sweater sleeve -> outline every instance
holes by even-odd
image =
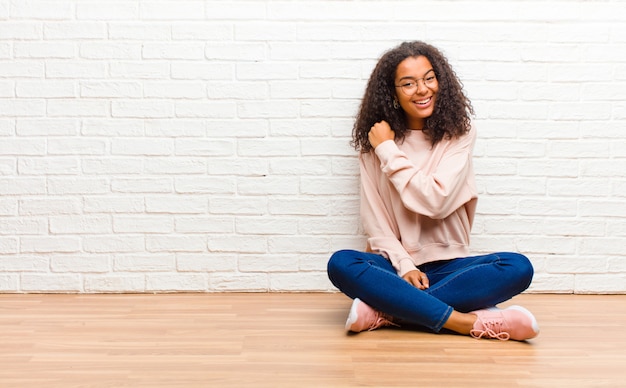
[[[373,163],[367,163],[361,155],[360,160],[361,186],[361,198],[360,209],[362,222],[366,233],[368,236],[368,251],[383,255],[390,261],[397,273],[401,276],[416,268],[410,256],[400,241],[399,229],[394,219],[385,205],[378,190],[375,179],[375,175],[373,171],[368,171],[368,166],[372,167]]]
[[[382,143],[374,150],[381,162],[381,168],[398,192],[405,207],[414,212],[435,219],[444,219],[473,198],[475,194],[468,184],[468,177],[472,170],[471,158],[476,137],[474,128],[469,133],[459,138],[448,141],[442,152],[444,153],[439,163],[430,173],[426,173],[415,166],[407,156],[394,141],[389,140]]]

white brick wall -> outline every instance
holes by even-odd
[[[341,248],[362,248],[364,240],[358,218],[358,172],[355,153],[349,146],[352,121],[370,71],[382,52],[403,40],[422,39],[439,46],[448,56],[475,104],[479,134],[475,160],[481,197],[473,237],[475,253],[510,249],[528,254],[537,268],[533,292],[626,293],[626,2],[615,1],[431,1],[117,0],[0,0],[0,292],[119,292],[332,290],[324,268],[330,253]]]

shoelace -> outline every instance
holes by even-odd
[[[503,322],[500,320],[496,320],[482,321],[481,319],[480,323],[484,326],[484,330],[474,329],[470,331],[470,335],[475,338],[479,339],[483,337],[492,338],[505,341],[510,338],[510,334],[503,329]]]
[[[399,327],[399,325],[394,323],[383,315],[382,313],[378,312],[377,313],[377,317],[376,322],[375,320],[367,331],[371,331],[377,329],[382,326],[395,326]]]

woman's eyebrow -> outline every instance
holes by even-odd
[[[405,76],[399,79],[401,82],[401,80],[410,79],[414,80],[421,79],[421,78],[416,78],[412,76]],[[429,74],[429,73],[434,71],[434,69],[430,69],[425,73],[424,74],[422,78],[425,77]]]

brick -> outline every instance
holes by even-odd
[[[140,17],[139,4],[135,3],[131,3],[124,1],[108,1],[106,2],[84,3],[76,3],[76,16],[78,19],[91,20],[125,20],[136,19]]]
[[[196,62],[176,61],[170,65],[171,67],[171,75],[173,79],[189,79],[196,80],[200,79],[213,81],[220,80],[232,80],[235,72],[235,65],[227,62],[222,63],[204,62]]]
[[[27,253],[65,253],[78,252],[80,249],[80,241],[77,237],[57,236],[28,236],[20,238],[20,252]]]
[[[268,165],[271,161],[264,161],[253,157],[247,158],[239,157],[235,159],[217,159],[212,157],[208,166],[208,173],[213,176],[227,175],[232,176],[232,175],[243,176],[263,176],[268,175],[270,168]],[[279,172],[275,172],[281,175],[285,175]]]
[[[584,275],[577,275],[575,279],[575,292],[579,294],[606,294],[623,293],[623,291],[626,287],[626,276],[623,274],[586,274]]]
[[[218,102],[212,101],[209,102],[205,101],[198,102],[194,101],[177,101],[175,105],[175,116],[183,118],[200,118],[223,119],[234,119],[237,115],[237,108],[234,103],[227,101],[222,101]]]
[[[3,27],[0,31],[0,39],[30,39],[28,40],[41,39],[42,37],[42,27],[41,23],[35,22],[27,22],[23,21],[15,22],[8,22],[3,19]]]
[[[295,177],[239,177],[237,184],[237,193],[244,195],[295,195],[299,190],[299,179]]]
[[[48,229],[47,220],[41,217],[20,217],[18,218],[0,218],[0,235],[45,235]]]
[[[16,82],[16,97],[21,98],[69,98],[76,97],[75,87],[73,82],[65,81],[56,81],[38,82],[29,81],[25,82]]]
[[[237,69],[236,73],[238,79],[251,81],[266,80],[294,80],[298,78],[298,68],[295,64],[279,62],[263,63],[244,63],[237,64]],[[300,88],[297,88],[291,92],[294,93]],[[294,81],[295,84],[298,81]]]
[[[39,117],[43,116],[46,109],[43,100],[36,99],[20,100],[0,100],[0,117]]]
[[[296,24],[278,24],[271,22],[248,22],[235,24],[234,35],[235,40],[246,41],[291,41],[296,39]]]
[[[49,267],[52,272],[63,273],[108,273],[111,269],[111,257],[108,255],[84,254],[77,253],[72,255],[59,255],[55,254],[50,257],[50,262]]]
[[[331,206],[331,200],[324,200],[318,197],[313,196],[308,198],[301,196],[297,197],[291,197],[287,199],[279,199],[271,198],[268,207],[270,213],[277,215],[325,215],[329,213]]]
[[[111,192],[128,193],[169,193],[174,192],[173,178],[141,178],[135,177],[133,178],[118,178],[111,181]]]
[[[19,200],[19,213],[24,216],[45,215],[76,214],[80,213],[82,209],[82,201],[77,198],[59,197],[48,196],[45,198],[28,198]]]
[[[561,293],[573,293],[575,290],[575,275],[571,274],[545,274],[541,273],[535,275],[528,291],[532,292]]]
[[[204,156],[215,157],[234,156],[235,143],[231,140],[220,140],[198,139],[177,139],[175,143],[175,151],[176,155],[191,156]]]
[[[103,178],[65,178],[56,177],[48,179],[47,188],[48,193],[54,195],[70,195],[74,194],[78,195],[91,194],[104,194],[109,192],[109,186],[107,180]]]
[[[154,120],[146,120],[143,122],[144,126],[138,125],[137,126],[140,131],[145,127],[146,136],[151,137],[176,137],[180,136],[189,137],[202,137],[206,132],[204,120],[185,120],[181,119],[169,120],[163,120],[158,119]],[[137,124],[138,122],[130,119],[131,123]]]
[[[298,260],[294,260],[293,256],[289,255],[241,255],[238,260],[239,264],[238,269],[242,272],[265,272],[269,273],[286,272],[298,272]]]
[[[168,139],[143,139],[139,144],[136,139],[130,138],[126,138],[124,139],[113,139],[111,142],[111,154],[116,155],[139,156],[137,155],[146,156],[159,156],[170,155],[174,153],[174,145],[172,140]]]
[[[136,215],[134,216],[117,216],[113,217],[112,230],[116,233],[171,233],[174,229],[174,221],[172,216],[158,216]]]
[[[141,84],[134,82],[81,82],[80,87],[80,96],[90,98],[137,98],[142,96]]]
[[[47,107],[47,114],[53,117],[102,117],[107,116],[109,109],[109,104],[101,100],[73,100],[59,99],[57,100],[49,100]]]
[[[314,237],[305,235],[294,235],[292,236],[273,236],[268,239],[268,250],[272,253],[287,253],[296,251],[303,253],[316,253],[329,252],[328,245],[329,247],[329,241],[327,237],[319,236]]]
[[[28,136],[32,142],[32,137],[39,136],[74,136],[78,134],[79,128],[79,121],[72,119],[49,119],[21,119],[16,121],[16,133],[20,136]]]
[[[66,43],[46,41],[47,42],[30,42],[16,43],[14,46],[14,56],[19,59],[26,58],[53,59],[70,59],[75,57],[75,46],[71,43]]]
[[[279,273],[275,272],[270,274],[270,291],[284,291],[288,290],[307,291],[319,290],[326,291],[330,291],[334,289],[327,276],[323,273],[308,273],[304,272],[298,273]]]
[[[174,186],[177,193],[198,194],[198,193],[215,194],[235,194],[236,190],[235,191],[236,184],[235,179],[228,177],[205,179],[201,179],[197,178],[176,178]]]
[[[118,253],[143,252],[145,248],[145,237],[129,234],[131,235],[109,235],[87,236],[83,237],[82,242],[84,252],[101,254],[102,253]]]
[[[180,157],[172,158],[160,158],[150,158],[144,162],[144,172],[148,174],[162,174],[166,175],[171,174],[204,174],[207,170],[207,162],[205,159],[197,158]]]
[[[41,256],[29,256],[22,255],[13,257],[11,256],[4,257],[0,262],[0,271],[5,272],[46,272],[50,266],[50,263],[47,257]]]
[[[182,195],[177,195],[175,196],[151,196],[146,198],[145,201],[146,210],[148,213],[193,214],[202,213],[206,213],[207,205],[207,200],[204,196]]]
[[[235,253],[262,253],[267,252],[267,240],[265,236],[241,235],[213,235],[208,237],[208,251],[214,253],[218,252]]]
[[[86,196],[84,199],[84,211],[87,213],[111,213],[115,214],[120,213],[139,213],[145,211],[145,206],[143,198],[130,196],[125,197],[123,196],[110,195],[108,196]]]
[[[0,215],[4,216],[8,216],[15,215],[18,213],[18,203],[17,199],[11,198],[12,199],[6,198],[0,198]]]
[[[4,178],[0,177],[0,195],[4,196],[9,195],[32,195],[45,194],[46,190],[46,185],[45,178]]]
[[[153,100],[147,101],[141,101],[128,100],[124,101],[114,101],[111,106],[111,116],[118,118],[166,118],[174,116],[174,105],[168,101]]]
[[[268,203],[268,197],[252,196],[238,196],[237,201],[233,201],[232,196],[227,197],[212,197],[209,201],[209,212],[212,214],[217,214],[224,215],[228,214],[239,215],[258,215],[267,213]]]
[[[264,60],[266,56],[266,49],[263,43],[234,43],[208,43],[205,48],[204,53],[205,58],[210,60],[229,61],[241,62],[258,61]]]
[[[267,156],[294,156],[299,154],[300,142],[298,139],[284,138],[286,139],[273,139],[264,139],[260,140],[256,139],[243,139],[238,142],[237,154],[242,156],[249,157],[266,155]]]
[[[84,285],[85,292],[96,293],[106,293],[110,292],[114,293],[123,292],[146,292],[146,283],[145,276],[141,274],[100,274],[96,275],[89,275],[85,276]]]
[[[25,1],[12,3],[10,13],[13,18],[20,19],[41,19],[46,20],[71,19],[73,15],[72,13],[73,9],[72,4],[68,2],[55,2],[51,3],[46,1],[36,0]]]
[[[238,83],[226,82],[210,82],[207,87],[208,95],[210,99],[224,99],[251,100],[249,99],[258,100],[263,100],[267,99],[269,95],[267,82],[249,81],[236,82]]]
[[[146,240],[146,250],[149,252],[206,252],[206,237],[203,235],[190,234],[186,235],[147,235]]]
[[[205,274],[183,273],[177,274],[148,274],[146,277],[146,290],[151,291],[206,291],[208,288],[208,278]]]
[[[282,159],[271,160],[269,170],[272,174],[283,175],[293,175],[297,176],[306,175],[328,175],[331,171],[331,161],[326,159],[300,158],[280,158]]]
[[[27,292],[41,292],[50,293],[61,292],[65,293],[69,292],[74,293],[83,291],[83,287],[81,277],[77,274],[22,274],[20,281],[20,290]]]
[[[51,138],[48,142],[48,153],[52,155],[102,155],[105,153],[106,145],[105,139],[73,138]]]
[[[0,274],[0,291],[5,292],[17,292],[19,285],[19,274]]]
[[[45,40],[76,40],[99,39],[106,39],[107,35],[107,26],[105,23],[89,22],[72,22],[65,21],[61,22],[49,22],[44,24],[43,29],[43,35]]]
[[[122,0],[79,2],[37,0],[0,2],[0,292],[231,292],[336,291],[325,275],[329,254],[338,249],[364,249],[366,238],[359,217],[360,206],[358,153],[350,144],[354,118],[370,75],[381,53],[405,39],[424,39],[438,46],[451,62],[475,108],[474,123],[479,133],[473,156],[479,200],[472,235],[472,252],[521,251],[529,255],[536,270],[529,292],[623,293],[626,289],[623,247],[626,187],[626,136],[623,131],[626,107],[622,84],[626,79],[623,3],[574,0],[563,7],[556,4],[489,2],[489,21],[482,1],[442,2],[428,9],[428,22],[418,24],[404,2],[301,1],[297,2],[192,0],[127,2]]]
[[[222,23],[218,22],[207,23],[190,21],[183,23],[176,23],[171,26],[171,37],[175,40],[204,40],[223,41],[233,39],[233,32],[234,28],[232,24],[227,22]]]
[[[207,216],[179,216],[174,218],[174,230],[179,233],[206,233],[219,234],[221,233],[230,234],[235,233],[233,217]]]
[[[138,62],[130,61],[115,61],[109,65],[110,67],[110,73],[112,77],[126,79],[167,79],[169,72],[169,67],[166,63],[145,61]]]
[[[295,218],[275,217],[271,217],[264,216],[260,217],[250,216],[244,217],[240,216],[235,219],[235,229],[238,234],[247,235],[245,234],[270,235],[292,235],[298,228],[298,220]]]
[[[356,195],[359,190],[359,182],[357,177],[303,177],[301,180],[300,190],[302,194],[317,195]]]
[[[105,63],[83,62],[78,62],[66,60],[46,60],[45,72],[46,78],[75,79],[103,79],[107,70]],[[31,69],[31,73],[36,73],[36,69]],[[114,67],[115,63],[110,66]],[[43,68],[41,72],[43,73]]]
[[[117,158],[113,159],[107,158],[94,158],[90,159],[82,159],[82,172],[88,175],[108,175],[131,174],[141,174],[143,165],[135,159],[129,158]],[[112,185],[113,187],[113,180]]]
[[[177,270],[184,272],[233,272],[236,270],[238,259],[237,260],[238,254],[210,253],[180,253],[176,255]]]
[[[217,272],[209,276],[209,285],[212,290],[219,291],[227,291],[264,292],[269,291],[269,274],[265,273],[245,273]]]
[[[0,254],[14,254],[18,253],[19,245],[18,239],[13,237],[4,237],[0,236]]]
[[[148,59],[173,59],[196,60],[204,59],[204,44],[200,43],[185,43],[181,42],[171,43],[160,43],[145,43],[142,48],[142,57]]]
[[[46,145],[43,138],[5,138],[0,143],[0,155],[11,155],[34,156],[41,156],[45,155],[46,149]]]
[[[236,3],[223,1],[207,1],[205,4],[206,17],[212,20],[238,20],[261,19],[265,19],[267,16],[267,5],[262,2],[256,1],[244,1]]]
[[[73,235],[78,234],[104,234],[112,232],[112,223],[109,216],[84,216],[66,215],[64,216],[55,216],[49,218],[49,229],[51,234],[69,234]]]
[[[99,43],[91,42],[86,42],[81,44],[79,50],[79,55],[81,58],[95,60],[103,59],[110,60],[138,60],[142,58],[142,47],[141,43],[109,42],[104,41]]]
[[[149,255],[119,255],[114,258],[113,263],[113,267],[115,271],[122,272],[164,272],[173,271],[175,268],[175,258],[173,254],[153,254]]]

